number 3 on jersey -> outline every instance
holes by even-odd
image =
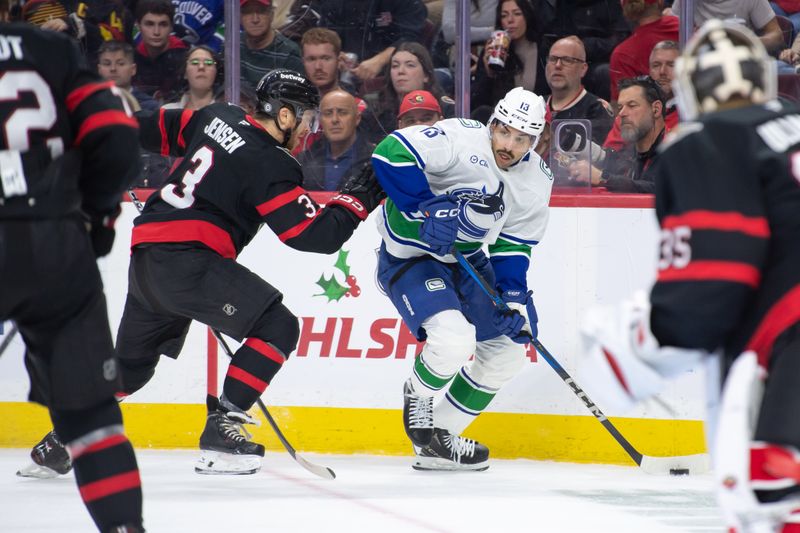
[[[195,165],[185,172],[181,180],[178,184],[168,184],[161,189],[161,196],[166,202],[175,207],[181,209],[191,207],[195,201],[194,192],[195,188],[213,166],[213,161],[214,155],[211,149],[206,146],[202,146],[192,155],[190,160]]]

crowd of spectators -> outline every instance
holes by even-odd
[[[672,94],[672,70],[678,54],[679,0],[469,0],[471,73],[469,114],[477,120],[487,121],[498,98],[519,85],[546,97],[548,125],[536,150],[556,171],[557,185],[603,187],[610,191],[652,192],[649,170],[658,145],[678,121]],[[275,68],[288,68],[305,74],[320,92],[321,102],[318,125],[306,133],[294,153],[304,165],[305,187],[312,190],[335,190],[344,179],[363,170],[373,146],[393,130],[455,116],[454,71],[459,39],[455,21],[456,0],[240,0],[240,46],[241,106],[253,109],[255,87],[262,76]],[[12,0],[0,9],[4,19],[21,21],[74,36],[100,75],[126,90],[134,107],[154,113],[160,107],[196,110],[224,98],[222,53],[226,31],[223,0]],[[797,99],[800,94],[800,0],[695,0],[694,26],[711,17],[734,20],[755,30],[775,59],[781,96]],[[141,184],[159,187],[174,162],[148,153]]]

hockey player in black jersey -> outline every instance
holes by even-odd
[[[280,69],[268,73],[257,86],[258,109],[252,117],[236,106],[216,103],[196,112],[184,110],[162,110],[155,116],[140,119],[140,139],[144,148],[184,159],[173,171],[167,184],[149,198],[142,213],[134,222],[128,294],[115,346],[121,361],[126,394],[140,389],[152,376],[161,354],[177,358],[191,321],[196,320],[244,342],[235,353],[226,375],[221,398],[210,401],[207,423],[199,442],[203,454],[196,468],[199,473],[253,473],[258,471],[265,447],[247,440],[240,424],[251,421],[246,412],[262,394],[295,347],[299,334],[298,318],[283,305],[280,291],[235,261],[264,223],[287,245],[298,250],[333,254],[347,241],[360,222],[380,203],[382,191],[369,170],[351,180],[322,208],[301,188],[302,174],[299,163],[289,154],[305,113],[315,111],[319,101],[316,88],[296,72]]]
[[[623,407],[659,392],[667,378],[703,360],[711,373],[722,371],[724,386],[718,408],[708,414],[707,434],[714,465],[717,497],[729,532],[739,533],[770,532],[796,533],[800,527],[800,269],[800,109],[776,101],[774,64],[755,35],[743,27],[714,20],[707,22],[690,41],[675,67],[675,90],[684,123],[666,143],[656,169],[656,211],[661,227],[661,250],[657,280],[648,299],[626,302],[619,308],[592,310],[585,319],[582,333],[588,342],[582,380],[592,397],[601,396],[608,405]]]
[[[133,447],[124,434],[121,412],[113,396],[121,389],[118,364],[114,354],[102,284],[95,258],[109,253],[114,238],[113,219],[118,212],[121,195],[137,175],[139,155],[136,146],[136,121],[115,93],[111,82],[104,82],[88,68],[77,45],[61,33],[38,30],[28,24],[0,24],[0,124],[4,130],[0,137],[0,320],[15,320],[26,346],[25,362],[31,381],[30,400],[46,405],[60,441],[49,439],[34,450],[32,470],[44,470],[44,450],[52,444],[60,450],[60,464],[69,464],[62,442],[71,456],[82,500],[100,532],[143,532],[141,483]]]

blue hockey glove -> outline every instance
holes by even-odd
[[[425,217],[419,232],[420,239],[430,246],[432,251],[438,255],[443,256],[449,253],[455,243],[458,231],[459,202],[448,195],[440,195],[420,203],[419,209]]]
[[[503,313],[497,310],[494,317],[494,325],[499,332],[511,338],[515,343],[524,344],[530,342],[531,337],[536,338],[538,334],[538,316],[532,298],[532,291],[508,290],[502,294],[502,298],[510,308],[510,312]]]

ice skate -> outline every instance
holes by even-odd
[[[28,477],[44,479],[52,478],[69,473],[72,468],[71,460],[64,446],[60,441],[54,431],[51,431],[36,445],[32,449],[30,454],[33,461],[31,464],[19,470],[16,474],[21,477]]]
[[[209,412],[205,428],[200,438],[201,457],[195,466],[195,472],[202,474],[231,474],[236,475],[253,474],[259,471],[261,467],[261,459],[264,455],[264,446],[250,441],[250,434],[244,429],[243,424],[257,422],[244,413],[216,409]]]
[[[415,446],[424,447],[429,445],[433,436],[433,397],[423,397],[415,394],[409,379],[404,385],[403,393],[404,397],[403,420],[405,431],[409,438]]]
[[[451,435],[446,429],[434,428],[432,440],[429,445],[424,447],[413,446],[416,455],[412,467],[417,470],[433,470],[454,471],[461,470],[482,471],[488,469],[489,465],[488,461],[489,451],[487,447],[473,440],[461,436]]]

